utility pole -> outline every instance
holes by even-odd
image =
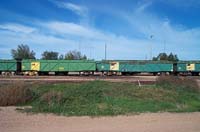
[[[92,51],[92,47],[91,46],[89,47],[90,51],[90,59],[92,58],[91,55],[92,57],[91,49]]]
[[[93,56],[94,48],[92,45],[89,47],[90,51],[90,59],[92,59],[92,56],[95,57]]]
[[[150,60],[152,60],[152,44],[150,47]]]
[[[164,40],[164,54],[166,51],[166,40]]]
[[[145,54],[145,60],[147,60],[147,54]]]
[[[78,49],[80,53],[81,51],[81,41],[79,39],[78,44]]]
[[[107,44],[105,42],[105,61],[107,58]]]

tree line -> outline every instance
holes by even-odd
[[[86,55],[82,55],[80,51],[72,50],[74,51],[70,51],[65,54],[59,54],[58,52],[50,51],[45,51],[41,54],[42,58],[40,59],[49,60],[81,60],[87,60],[87,56]],[[20,44],[22,45],[18,45],[17,49],[13,49],[11,50],[11,54],[14,60],[15,59],[36,59],[35,54],[35,53],[32,49],[31,51],[28,45]],[[177,55],[172,53],[169,54],[169,55],[166,53],[159,53],[158,56],[152,58],[154,59],[151,60],[156,61],[177,61],[179,60]]]
[[[59,60],[57,59],[62,60],[87,60],[87,56],[86,55],[82,55],[80,51],[72,50],[74,51],[69,51],[65,54],[59,54],[58,52],[52,51],[45,51],[40,55],[42,56],[41,59],[48,60]],[[32,50],[31,51],[28,45],[26,45],[22,44],[17,46],[17,49],[13,49],[11,50],[11,54],[14,60],[15,59],[36,59],[35,55],[37,54]]]
[[[156,61],[175,61],[173,62],[179,61],[178,56],[176,54],[170,53],[169,55],[166,53],[159,53],[158,56],[152,58],[154,59],[151,60]]]

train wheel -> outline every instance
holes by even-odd
[[[199,76],[199,73],[197,72],[192,72],[192,76]]]
[[[93,71],[89,73],[91,74],[90,75],[94,76],[94,71]]]
[[[169,72],[161,72],[160,74],[161,76],[165,76],[169,75]]]
[[[123,74],[121,72],[116,72],[118,73],[115,75],[120,76]]]
[[[126,75],[126,73],[124,72],[120,73],[123,75]]]
[[[68,72],[64,72],[64,75],[67,76],[68,74]]]
[[[14,76],[17,74],[15,72],[11,72],[11,75]]]
[[[159,74],[155,72],[154,71],[153,75],[156,76]]]

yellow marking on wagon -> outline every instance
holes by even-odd
[[[64,67],[59,67],[59,70],[64,70]]]
[[[40,62],[31,62],[31,70],[35,71],[39,71],[40,69]]]
[[[119,62],[111,62],[110,65],[110,70],[117,71],[119,70]]]
[[[194,71],[195,69],[195,64],[187,64],[186,68],[188,72],[189,71]]]

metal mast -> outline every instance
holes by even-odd
[[[105,42],[105,61],[107,58],[107,44]]]

